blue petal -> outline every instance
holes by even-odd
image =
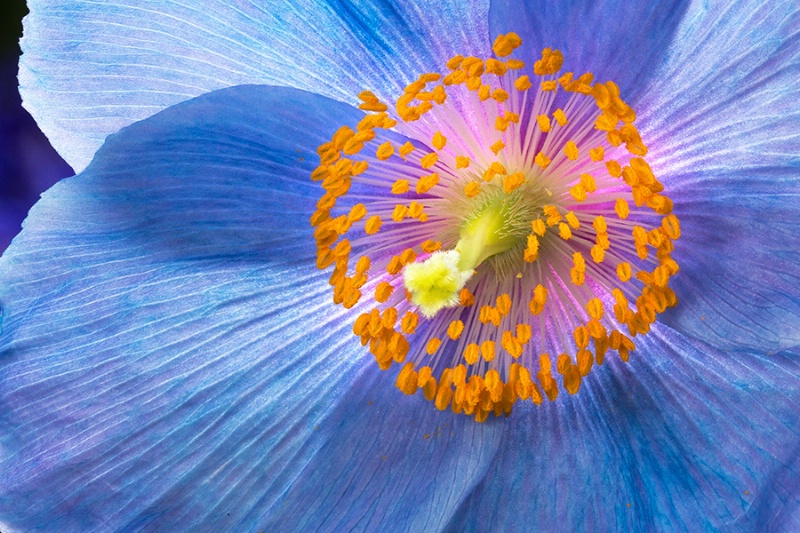
[[[640,112],[641,132],[650,149],[648,159],[673,198],[683,225],[683,236],[676,246],[675,256],[683,269],[674,282],[681,304],[663,319],[677,329],[724,348],[777,351],[800,344],[800,277],[798,269],[800,239],[798,235],[800,184],[800,91],[797,81],[800,70],[800,9],[796,2],[768,3],[734,2],[712,7],[694,3],[678,29],[682,37],[673,44],[668,61],[653,80]]]
[[[567,2],[556,2],[545,0],[494,0],[491,5],[489,26],[491,35],[513,31],[522,37],[523,45],[516,55],[528,62],[538,60],[544,47],[560,48],[564,55],[564,70],[577,73],[592,72],[599,81],[613,80],[620,86],[623,98],[632,103],[639,100],[657,66],[662,63],[671,43],[675,39],[676,29],[688,5],[688,1],[663,2],[618,0],[599,2],[592,0],[582,0]]]
[[[659,319],[686,334],[730,350],[744,349],[775,352],[800,345],[800,235],[797,230],[800,220],[797,204],[800,200],[800,171],[787,169],[783,171],[762,172],[764,181],[771,178],[776,195],[758,195],[757,174],[746,175],[753,184],[751,192],[745,187],[731,199],[720,191],[708,193],[719,197],[679,203],[676,209],[681,221],[682,235],[673,254],[682,269],[672,283],[680,303]],[[742,176],[739,172],[730,174],[731,181]]]
[[[85,172],[53,187],[33,209],[23,231],[0,261],[0,298],[3,322],[0,350],[0,520],[9,529],[76,531],[158,529],[255,530],[330,435],[325,420],[358,378],[366,361],[354,355],[363,351],[351,330],[351,317],[332,308],[327,277],[314,271],[315,250],[308,223],[318,192],[308,178],[317,158],[313,150],[342,124],[355,122],[362,114],[351,107],[292,89],[248,86],[219,91],[179,105],[112,135]]]
[[[472,54],[488,52],[488,0],[465,3],[454,1],[441,2],[432,9],[429,3],[410,0],[366,4],[347,0],[301,2],[281,0],[265,6],[240,2],[230,3],[211,1],[183,3],[132,0],[104,3],[82,0],[36,0],[29,2],[31,14],[26,18],[19,77],[24,103],[58,151],[77,171],[84,167],[109,133],[176,103],[209,91],[238,84],[265,83],[301,88],[347,102],[354,102],[358,93],[368,88],[383,98],[397,98],[403,86],[424,72],[441,68],[446,60],[457,53]]]
[[[359,386],[352,389],[320,429],[320,440],[326,441],[295,482],[282,503],[262,526],[265,531],[280,531],[290,524],[295,531],[439,531],[451,520],[463,501],[483,478],[500,445],[503,428],[502,420],[493,418],[481,425],[470,417],[437,410],[421,396],[407,397],[393,387],[387,387],[387,375],[374,368],[369,372],[373,377],[371,381],[365,376]],[[323,508],[327,512],[308,512]]]
[[[790,531],[791,518],[800,511],[800,366],[797,352],[768,356],[742,353],[735,358],[661,326],[655,336],[640,341],[629,365],[614,361],[589,375],[577,396],[558,399],[557,403],[514,414],[509,422],[502,449],[479,488],[463,505],[448,531],[475,531],[488,524],[498,531],[556,530],[561,531],[754,531],[759,530]]]

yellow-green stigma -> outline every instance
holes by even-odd
[[[405,267],[403,274],[405,288],[411,293],[411,302],[418,306],[425,318],[431,318],[442,309],[459,305],[459,294],[471,277],[478,266],[491,256],[507,251],[519,243],[519,238],[507,231],[509,224],[506,200],[498,199],[479,209],[477,214],[465,222],[461,229],[458,242],[453,250],[435,252],[424,261],[411,263]]]

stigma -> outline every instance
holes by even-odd
[[[678,301],[668,282],[680,269],[671,255],[681,229],[671,201],[646,160],[647,148],[635,125],[636,113],[622,98],[614,81],[596,82],[592,73],[560,73],[565,59],[560,51],[546,47],[532,66],[510,56],[523,43],[515,33],[497,37],[491,58],[453,56],[439,73],[422,73],[390,106],[366,90],[358,96],[365,115],[357,124],[344,125],[318,151],[321,162],[311,176],[324,190],[311,218],[317,250],[317,268],[329,269],[334,303],[359,310],[352,329],[383,370],[401,365],[394,384],[407,395],[421,394],[441,410],[449,408],[484,422],[489,415],[509,415],[517,401],[555,401],[561,392],[578,394],[583,379],[613,352],[627,363],[638,335],[646,335],[659,315]]]
[[[508,227],[506,198],[488,204],[477,209],[472,219],[462,223],[458,241],[453,250],[435,252],[426,259],[406,265],[403,272],[404,284],[410,295],[411,303],[417,306],[424,316],[430,319],[443,308],[457,306],[460,300],[459,295],[480,264],[488,258],[511,248],[516,244],[516,240],[504,231]]]

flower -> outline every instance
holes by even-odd
[[[20,80],[25,101],[61,153],[80,169],[108,133],[113,133],[82,173],[53,187],[32,210],[21,234],[0,261],[3,334],[0,338],[0,460],[4,469],[0,521],[11,530],[263,529],[294,530],[658,529],[789,530],[798,527],[798,299],[796,259],[797,121],[798,9],[793,5],[606,4],[528,5],[510,1],[422,10],[417,4],[257,6],[204,3],[202,8],[129,2],[105,6],[88,3],[33,2],[27,24]],[[329,275],[315,271],[317,254],[308,225],[320,192],[309,177],[318,165],[316,151],[344,124],[356,124],[364,115],[348,103],[366,87],[387,102],[421,73],[434,71],[457,53],[488,58],[492,34],[521,36],[520,57],[530,66],[545,47],[561,50],[568,68],[615,80],[634,109],[650,166],[673,198],[681,227],[674,290],[680,300],[640,341],[628,364],[612,359],[585,378],[578,393],[538,406],[518,405],[512,417],[489,417],[482,425],[460,414],[435,410],[420,394],[406,398],[360,349],[350,330],[358,313],[330,306]]]

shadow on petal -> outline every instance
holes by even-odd
[[[314,203],[307,184],[316,145],[344,121],[362,116],[356,109],[296,90],[249,86],[219,91],[176,106],[113,136],[86,171],[51,188],[32,211],[23,231],[0,260],[0,300],[3,310],[3,332],[0,338],[0,459],[5,481],[0,485],[0,521],[12,529],[111,530],[188,528],[251,529],[281,496],[316,450],[307,440],[358,378],[364,361],[353,354],[361,350],[351,332],[351,313],[330,309],[328,276],[315,270],[308,218]]]

